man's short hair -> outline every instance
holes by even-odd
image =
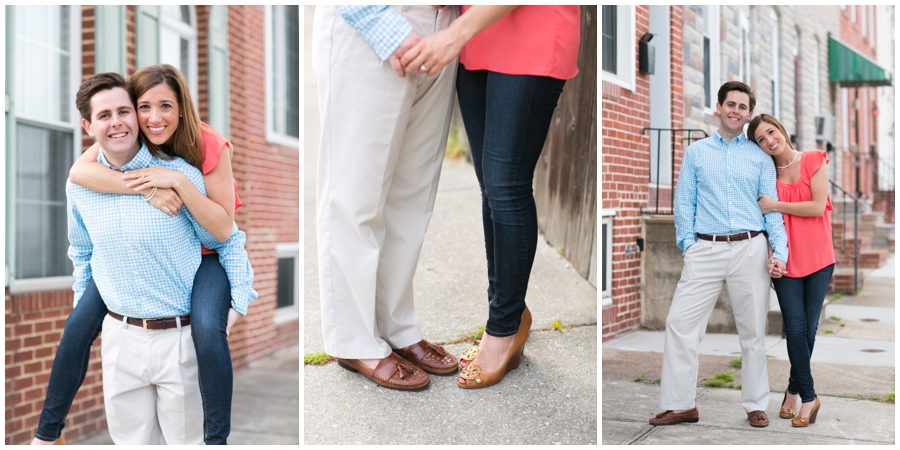
[[[129,84],[122,75],[114,72],[107,72],[94,75],[82,83],[76,95],[76,106],[82,117],[90,123],[92,111],[91,104],[91,100],[93,96],[102,91],[117,88],[126,89],[133,104],[137,101]]]
[[[753,112],[756,102],[755,96],[748,85],[739,81],[729,81],[722,85],[718,92],[718,104],[723,105],[729,91],[739,91],[748,94],[749,98],[749,110]]]

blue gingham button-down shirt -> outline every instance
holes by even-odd
[[[220,261],[228,276],[231,286],[233,308],[246,316],[248,304],[259,296],[252,288],[253,272],[244,248],[245,234],[233,226],[233,234],[226,242],[220,243],[198,224],[186,207],[172,218],[137,195],[99,193],[69,182],[66,186],[67,198],[69,248],[68,255],[73,262],[75,283],[73,287],[75,304],[79,301],[89,281],[93,277],[100,293],[109,310],[125,316],[146,319],[178,316],[189,314],[194,277],[201,261],[200,243],[218,252]],[[201,172],[179,157],[166,160],[153,157],[144,145],[131,161],[122,167],[122,171],[158,166],[181,172],[205,195],[205,185]],[[116,170],[105,158],[101,149],[98,161]]]
[[[358,32],[375,50],[381,60],[387,60],[407,37],[413,29],[407,20],[387,5],[339,5],[337,9],[347,23]]]
[[[773,257],[787,263],[788,256],[787,239],[782,214],[775,211],[763,216],[757,204],[758,194],[764,194],[777,201],[776,172],[772,158],[742,133],[729,143],[717,132],[713,136],[697,141],[688,147],[681,168],[675,195],[675,220],[677,244],[684,254],[696,240],[696,234],[728,235],[746,231],[766,231],[774,252]]]

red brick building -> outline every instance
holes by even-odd
[[[82,80],[98,72],[114,71],[130,76],[137,68],[160,63],[174,64],[185,74],[201,117],[230,140],[235,147],[233,169],[244,206],[235,212],[236,223],[247,235],[246,249],[255,273],[254,287],[260,297],[251,305],[248,316],[237,323],[229,339],[235,370],[286,347],[299,345],[299,14],[297,6],[6,6],[6,231],[5,275],[6,365],[6,445],[28,443],[34,436],[56,350],[67,317],[72,308],[71,263],[66,256],[65,180],[73,159],[93,142],[81,129],[73,98]],[[93,346],[87,377],[69,413],[64,434],[69,441],[105,427],[99,338]]]
[[[605,340],[639,328],[641,316],[641,247],[638,241],[641,237],[642,216],[671,210],[672,180],[671,167],[677,172],[684,149],[679,135],[675,136],[675,161],[669,156],[672,132],[659,129],[682,129],[684,113],[683,80],[682,6],[603,6],[603,35],[602,120],[601,255],[602,335]],[[656,56],[653,75],[642,71],[640,65],[640,41],[648,33],[653,34]],[[651,117],[651,108],[665,110],[668,114]],[[608,57],[613,48],[616,57]],[[657,146],[662,150],[656,155]]]

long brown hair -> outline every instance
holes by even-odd
[[[195,167],[201,170],[205,157],[204,147],[201,135],[200,122],[194,106],[186,80],[180,71],[173,66],[166,64],[161,64],[142,68],[135,72],[129,79],[135,98],[138,99],[149,90],[158,85],[164,83],[175,93],[178,102],[180,118],[178,126],[174,134],[174,141],[172,147],[154,145],[141,130],[142,140],[151,152],[156,156],[163,154],[170,156],[179,156]]]
[[[794,148],[791,142],[790,137],[783,125],[772,115],[763,113],[757,116],[750,121],[747,131],[747,138],[756,144],[755,132],[762,122],[768,123],[776,127],[781,132],[785,139],[787,145],[792,149]]]

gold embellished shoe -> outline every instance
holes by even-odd
[[[793,419],[796,415],[791,407],[786,407],[785,405],[787,398],[788,394],[788,390],[786,389],[782,404],[779,413],[779,417],[786,419]]]
[[[473,361],[477,356],[479,351],[478,347],[473,347],[465,351],[460,358],[461,373],[460,377],[466,380],[466,384],[461,384],[457,379],[457,385],[462,388],[467,389],[474,389],[492,386],[502,380],[506,373],[518,368],[524,350],[524,346],[529,334],[529,330],[532,323],[532,319],[530,311],[526,307],[523,313],[518,332],[514,336],[514,341],[506,362],[504,366],[498,371],[491,373],[482,373],[477,364]]]

